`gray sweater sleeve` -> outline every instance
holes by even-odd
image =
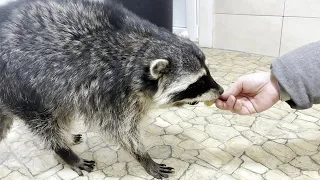
[[[312,43],[301,47],[286,54],[273,61],[271,67],[272,73],[278,81],[281,90],[281,94],[287,94],[290,96],[290,100],[286,101],[292,108],[297,109],[305,109],[309,108],[314,104],[320,104],[320,41],[318,42]]]

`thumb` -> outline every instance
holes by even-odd
[[[226,92],[221,95],[219,99],[226,101],[231,95],[233,96],[237,96],[238,94],[242,92],[243,88],[243,83],[241,79],[238,79]]]

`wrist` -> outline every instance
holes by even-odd
[[[278,97],[277,101],[278,100],[281,100],[281,89],[277,79],[276,78],[271,72],[270,74],[271,82],[276,90]]]

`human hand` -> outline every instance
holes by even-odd
[[[221,96],[215,103],[218,108],[224,110],[229,110],[233,112],[238,114],[245,115],[252,114],[264,111],[268,109],[274,105],[280,98],[280,92],[278,83],[275,77],[269,72],[264,72],[260,73],[256,73],[247,75],[241,77],[223,94]]]

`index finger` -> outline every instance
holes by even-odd
[[[219,99],[224,100],[222,101],[226,101],[231,95],[236,96],[241,92],[242,92],[243,88],[243,84],[241,80],[237,80],[226,92],[221,95]]]

